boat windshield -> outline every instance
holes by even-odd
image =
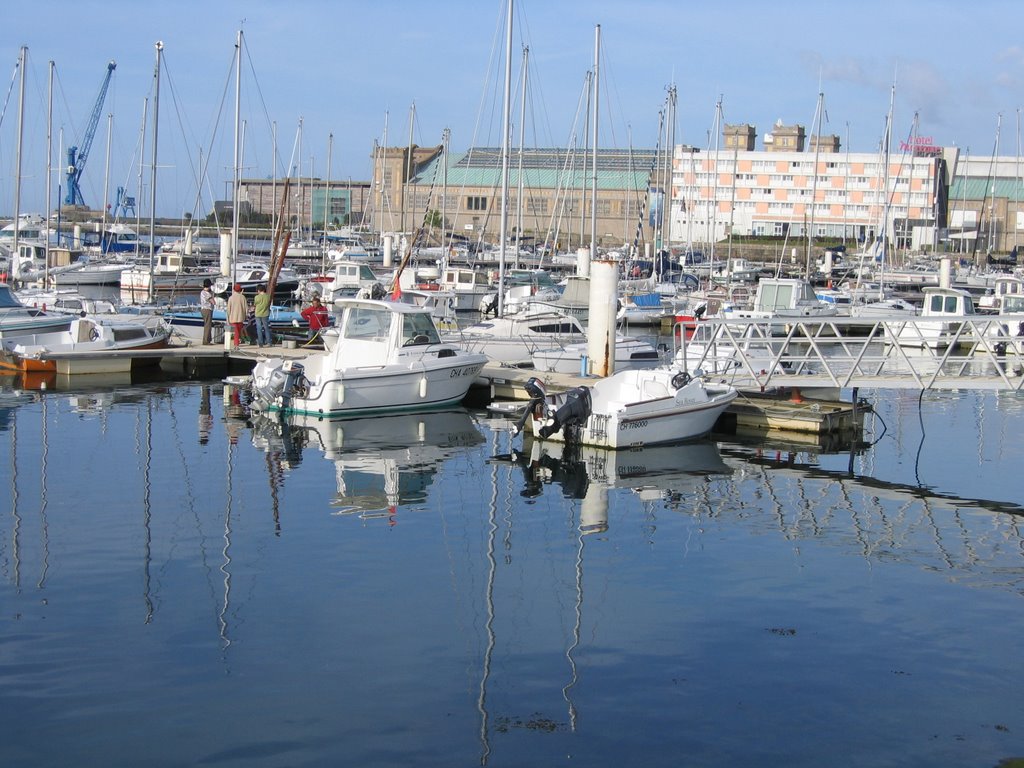
[[[430,315],[426,313],[408,313],[403,316],[403,324],[402,339],[404,345],[440,343],[440,339]]]

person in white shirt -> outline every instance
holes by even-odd
[[[200,294],[199,302],[201,315],[203,320],[203,331],[202,344],[207,345],[212,344],[212,317],[215,306],[215,298],[212,288],[212,284],[211,280],[207,279],[203,281],[203,288]]]

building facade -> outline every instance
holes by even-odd
[[[727,149],[704,152],[685,147],[675,148],[672,179],[671,236],[675,243],[704,244],[726,240],[729,236],[834,238],[869,243],[887,232],[890,241],[900,248],[934,249],[945,226],[947,186],[943,153],[910,151],[887,158],[876,154],[841,152],[837,137],[812,138],[807,149],[803,129],[776,125],[765,141],[765,150],[750,150],[751,126],[728,126]]]
[[[667,157],[660,168],[655,150],[598,150],[595,172],[590,154],[564,149],[531,149],[510,153],[507,204],[507,236],[513,240],[518,232],[522,239],[564,251],[589,245],[593,238],[601,248],[637,247],[639,253],[661,231],[658,178],[668,179]],[[477,242],[497,243],[501,227],[502,183],[501,150],[494,148],[475,148],[465,152],[446,155],[442,151],[418,167],[405,186],[406,231],[413,231],[427,220],[437,229],[443,220],[445,230]],[[388,179],[380,187],[387,189]]]

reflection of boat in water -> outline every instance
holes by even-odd
[[[358,513],[365,517],[393,515],[399,505],[424,503],[427,491],[444,462],[464,449],[482,443],[484,438],[466,409],[449,409],[436,411],[365,418],[326,420],[297,415],[284,419],[254,411],[252,415],[254,444],[282,457],[286,466],[294,466],[302,461],[304,450],[314,447],[335,464],[337,491],[333,504],[336,514]]]
[[[715,442],[706,439],[675,445],[616,450],[591,446],[532,440],[524,444],[524,453],[514,453],[506,458],[520,465],[525,475],[524,496],[539,496],[544,485],[559,484],[566,496],[583,499],[592,498],[596,489],[631,489],[645,500],[669,499],[678,500],[704,482],[707,476],[731,474],[732,470],[724,461]],[[606,522],[595,524],[602,530],[607,527]]]

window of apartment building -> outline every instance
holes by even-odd
[[[774,236],[783,236],[785,233],[785,224],[782,222],[774,222]]]
[[[466,209],[472,211],[483,211],[487,210],[487,198],[483,196],[470,196],[466,198]]]

